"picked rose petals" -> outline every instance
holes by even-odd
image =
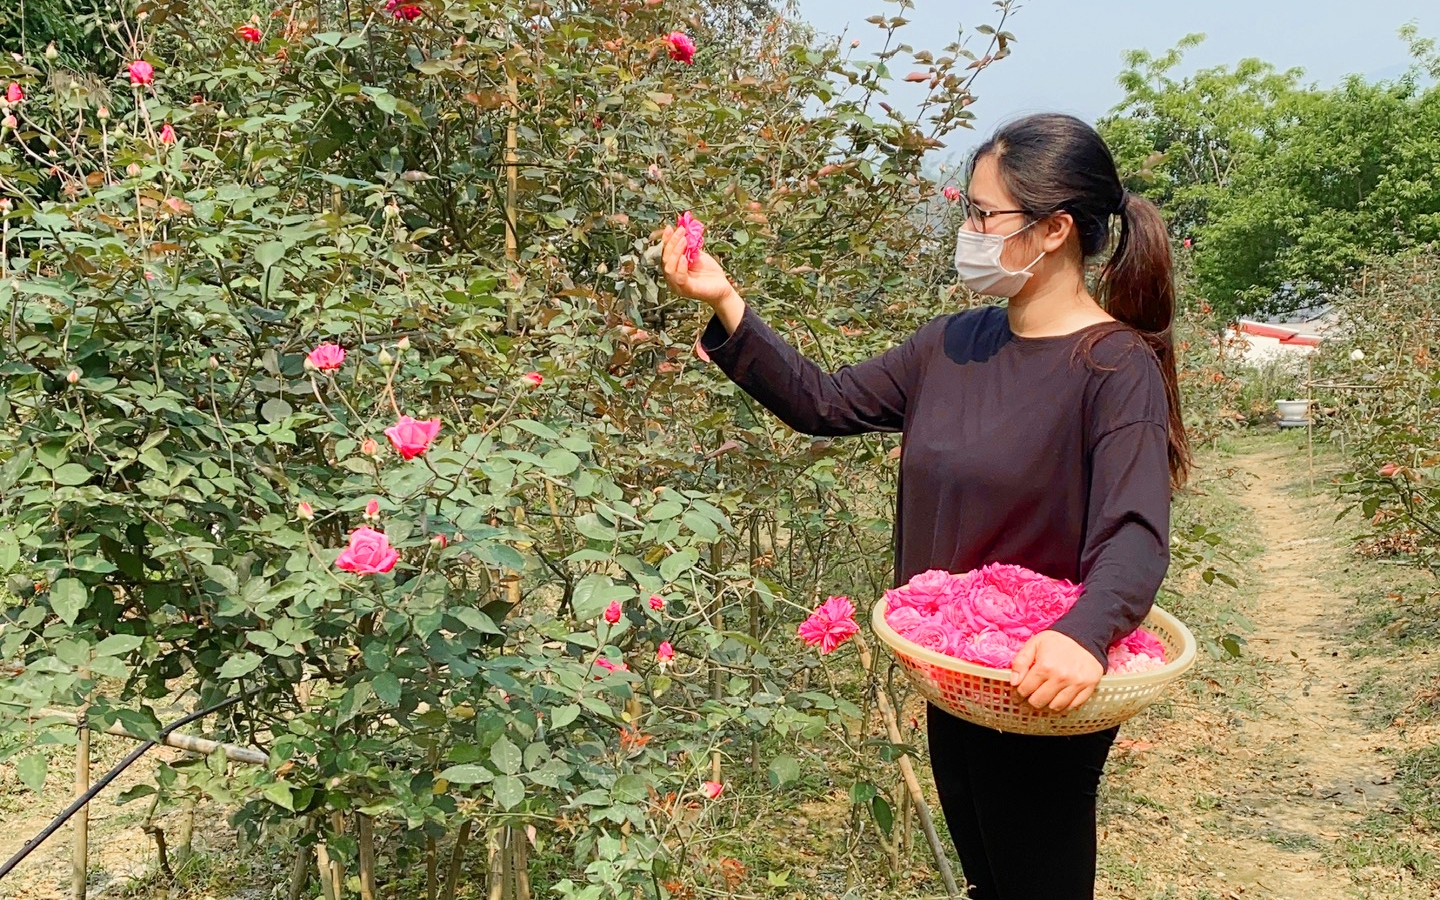
[[[693,216],[691,212],[686,211],[677,218],[676,227],[684,232],[686,236],[685,256],[688,264],[692,266],[697,262],[704,245],[705,225]]]
[[[901,636],[925,649],[988,668],[1008,670],[1016,655],[1031,638],[1054,625],[1080,599],[1084,588],[1068,581],[1050,578],[1020,566],[992,564],[959,576],[939,569],[920,573],[902,587],[886,592],[885,622]],[[1116,641],[1108,650],[1107,670],[1115,675],[1155,669],[1165,664],[1165,649],[1160,640],[1142,628]]]

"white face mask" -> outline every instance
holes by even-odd
[[[1019,271],[1012,272],[1002,265],[1001,258],[1006,241],[1034,226],[1036,221],[1008,235],[995,235],[963,230],[958,231],[954,261],[960,279],[972,290],[979,294],[1007,298],[1014,297],[1030,279],[1033,267],[1047,254],[1043,251],[1034,261]]]

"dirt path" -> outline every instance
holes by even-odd
[[[1323,484],[1313,497],[1304,488],[1305,465],[1290,442],[1247,443],[1229,462],[1237,471],[1231,489],[1250,515],[1263,550],[1242,572],[1249,616],[1256,629],[1248,636],[1249,675],[1226,678],[1224,666],[1202,667],[1198,687],[1182,714],[1168,721],[1140,721],[1126,732],[1146,751],[1136,757],[1126,786],[1157,807],[1138,829],[1117,823],[1120,876],[1128,859],[1141,871],[1126,884],[1116,871],[1108,872],[1114,897],[1281,898],[1288,900],[1430,897],[1429,890],[1402,871],[1386,874],[1378,891],[1373,878],[1358,879],[1346,851],[1367,812],[1393,804],[1395,796],[1385,734],[1368,730],[1356,713],[1353,698],[1360,669],[1345,647],[1357,559],[1342,527],[1334,524],[1336,509]]]

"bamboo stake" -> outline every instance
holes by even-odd
[[[87,803],[76,812],[72,865],[72,900],[85,900],[87,892],[88,868],[88,817],[89,807]],[[91,733],[83,715],[88,708],[88,703],[77,718],[78,734],[74,786],[76,799],[82,797],[89,789]],[[89,672],[82,672],[82,678],[87,677]]]
[[[362,900],[376,900],[374,837],[371,817],[358,812],[356,817],[359,861],[360,891]]]
[[[181,815],[178,836],[176,854],[177,863],[182,866],[189,860],[193,853],[193,842],[194,826],[198,802],[195,794],[187,794],[181,805]]]
[[[159,742],[164,745],[204,755],[208,755],[216,749],[223,749],[228,760],[254,765],[265,765],[268,761],[268,754],[259,750],[222,743],[179,733],[172,733]],[[49,708],[45,708],[30,714],[30,719],[56,718],[78,727],[82,726],[82,716],[68,711]],[[103,733],[135,740],[149,740],[131,733],[118,723],[114,723],[105,729]]]
[[[518,218],[517,205],[518,183],[518,128],[519,108],[518,85],[514,76],[510,74],[507,78],[507,90],[510,107],[506,130],[504,158],[506,173],[505,226],[506,258],[513,266],[518,260]],[[507,303],[506,327],[508,335],[518,332],[519,320],[518,299],[512,296]]]
[[[321,884],[322,893],[324,900],[341,900],[337,894],[333,876],[332,863],[328,853],[328,849],[322,839],[316,843],[315,853],[318,872]]]
[[[442,900],[454,900],[456,893],[466,845],[469,840],[473,826],[470,819],[466,819],[461,824],[452,848]]]
[[[434,836],[426,835],[426,855],[425,859],[426,873],[426,900],[438,900],[439,883],[438,878],[438,849],[436,840]]]
[[[940,840],[912,764],[907,754],[899,758],[899,767],[935,860],[949,898],[959,898],[960,893],[945,852],[944,846]],[[876,703],[886,727],[889,740],[896,744],[904,743],[895,713],[885,689],[877,685]],[[854,637],[863,669],[870,672],[872,666],[872,656],[862,634],[857,633]]]
[[[308,881],[308,871],[313,852],[311,846],[302,843],[297,850],[292,867],[286,900],[302,900]]]

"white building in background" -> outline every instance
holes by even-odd
[[[1240,318],[1226,328],[1227,349],[1240,355],[1249,363],[1257,365],[1278,361],[1299,360],[1319,347],[1326,331],[1334,325],[1334,314],[1326,307],[1300,310],[1289,318],[1265,321]]]

